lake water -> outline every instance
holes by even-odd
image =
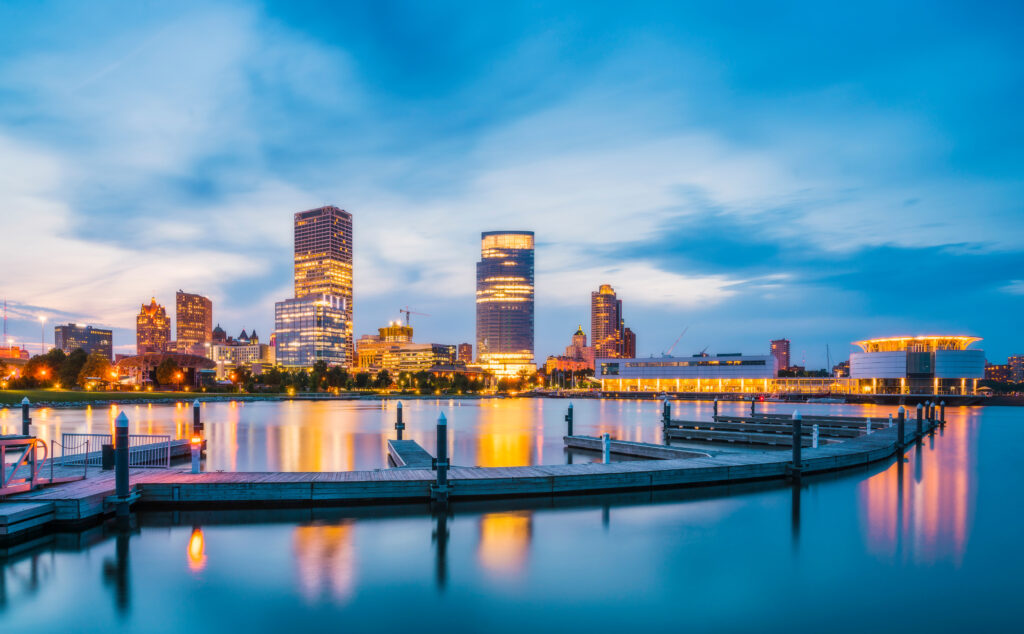
[[[806,479],[799,489],[777,483],[520,501],[454,503],[443,517],[422,506],[139,513],[135,530],[121,533],[111,525],[46,538],[7,553],[0,576],[0,632],[114,631],[133,632],[381,631],[427,629],[447,632],[630,631],[651,627],[672,631],[1020,631],[1020,510],[1024,478],[1015,450],[1024,440],[1024,409],[992,407],[947,409],[948,425],[896,462]],[[392,433],[393,402],[209,404],[210,469],[374,469],[384,465],[383,439]],[[566,400],[507,400],[460,402],[406,401],[409,436],[432,448],[432,421],[443,408],[453,427],[453,460],[460,464],[500,465],[565,462],[561,441]],[[576,431],[654,442],[659,439],[658,404],[627,401],[576,401]],[[34,415],[46,433],[109,427],[108,411],[54,410]],[[186,426],[191,412],[170,407],[130,407],[133,432],[167,433]],[[891,407],[803,406],[800,411],[886,415]],[[711,404],[676,404],[676,418],[708,418]],[[765,410],[791,411],[792,405],[765,404]]]

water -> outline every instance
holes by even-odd
[[[693,631],[1021,630],[1018,575],[1024,563],[1019,544],[1019,501],[1024,479],[1014,451],[1024,440],[1023,409],[993,407],[947,410],[948,425],[904,458],[867,469],[809,478],[799,490],[777,483],[567,498],[453,504],[450,517],[431,515],[426,505],[279,510],[149,512],[139,514],[137,531],[120,534],[110,526],[46,539],[7,556],[0,588],[0,631],[390,631],[402,628],[451,632],[629,630],[649,627]],[[240,448],[256,435],[265,451],[226,452],[249,466],[273,465],[289,456],[285,438],[320,428],[320,440],[294,440],[324,464],[381,460],[348,456],[349,447],[377,451],[377,441],[336,441],[329,420],[346,428],[340,438],[381,437],[391,416],[363,405],[304,404],[305,414],[325,407],[322,422],[297,422],[286,405],[248,405],[236,419],[216,423],[235,426]],[[565,401],[507,400],[452,408],[464,439],[455,439],[456,457],[464,462],[558,462]],[[589,434],[601,429],[656,441],[657,403],[576,402],[578,430]],[[437,411],[433,401],[406,405],[418,420]],[[80,425],[82,413],[62,411],[60,425]],[[819,405],[814,411],[869,411],[864,408]],[[686,404],[675,415],[697,415],[704,405]],[[155,416],[153,426],[174,425],[176,417]]]

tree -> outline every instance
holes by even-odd
[[[156,382],[162,386],[172,384],[180,381],[180,368],[173,358],[168,357],[163,360],[156,369]]]
[[[92,377],[98,378],[102,381],[111,380],[110,375],[112,371],[112,367],[107,358],[98,352],[94,352],[86,357],[74,379],[72,382],[84,387],[88,379]],[[77,352],[82,352],[81,350],[77,350],[68,357],[68,366]]]
[[[326,375],[328,372],[328,367],[326,361],[321,360],[314,363],[310,377],[310,382],[312,390],[316,392],[326,385]]]
[[[342,389],[346,387],[349,379],[348,374],[344,367],[335,365],[328,369],[326,378],[328,387]]]
[[[60,385],[69,388],[76,384],[80,384],[79,378],[82,370],[90,356],[83,349],[78,348],[68,355],[60,371],[59,376]]]
[[[374,383],[374,387],[378,389],[384,389],[390,386],[392,382],[389,372],[385,369],[382,369],[377,375]]]
[[[355,377],[355,387],[358,389],[366,389],[370,387],[371,381],[371,377],[370,373],[366,372],[358,372]]]

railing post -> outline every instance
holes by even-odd
[[[897,448],[901,450],[905,447],[905,422],[906,412],[904,406],[901,405],[898,410],[897,421]]]
[[[395,425],[396,435],[397,440],[403,440],[403,432],[405,428],[405,425],[403,421],[403,405],[400,400],[397,404],[397,412]]]
[[[564,419],[567,424],[567,436],[573,436],[573,427],[574,411],[573,404],[570,402]]]
[[[200,419],[200,403],[198,399],[196,399],[193,404],[193,422],[192,435],[194,436],[201,435],[203,431],[203,425]]]
[[[30,430],[31,419],[29,415],[30,402],[28,398],[24,397],[21,403],[22,407],[22,435],[29,436]]]
[[[890,413],[888,416],[888,427],[890,428],[892,427],[894,423],[893,419],[893,415]]]
[[[819,426],[816,422],[812,427],[812,448],[818,448],[819,444]]]
[[[939,417],[941,426],[944,426],[946,422],[945,413],[945,404],[944,400],[940,402],[940,412]]]
[[[603,464],[610,464],[610,434],[605,432],[602,436],[602,460]]]
[[[450,465],[448,458],[447,445],[447,421],[443,411],[439,417],[437,422],[436,443],[436,457],[433,463],[437,473],[436,483],[432,491],[432,497],[436,499],[446,501],[449,495],[447,472]]]
[[[126,414],[122,411],[115,420],[115,492],[118,499],[125,500],[129,495],[130,486],[129,481],[129,444],[128,421]],[[117,507],[117,514],[120,516],[128,514],[128,504],[120,503]]]
[[[795,410],[792,416],[792,464],[791,468],[792,474],[795,478],[799,478],[802,470],[802,417],[799,411]]]
[[[916,438],[919,440],[923,435],[923,407],[921,403],[918,403],[916,410]]]

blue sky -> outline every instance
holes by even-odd
[[[213,297],[216,320],[228,330],[272,331],[273,302],[291,294],[291,213],[328,202],[355,215],[357,335],[372,332],[408,305],[431,316],[416,318],[417,340],[453,343],[474,340],[474,270],[481,230],[528,229],[537,232],[537,360],[564,347],[578,322],[589,328],[589,292],[602,283],[614,284],[642,355],[661,353],[689,326],[675,352],[765,352],[769,338],[790,337],[795,361],[823,366],[826,346],[841,359],[855,339],[893,334],[958,333],[979,335],[991,361],[1024,350],[1019,324],[1024,307],[1024,70],[1020,4],[870,3],[831,8],[818,3],[737,3],[721,8],[680,3],[396,3],[7,3],[0,5],[0,187],[2,294],[8,298],[11,336],[38,345],[38,316],[113,326],[122,352],[134,348],[134,315],[151,294],[170,305],[178,287]]]

